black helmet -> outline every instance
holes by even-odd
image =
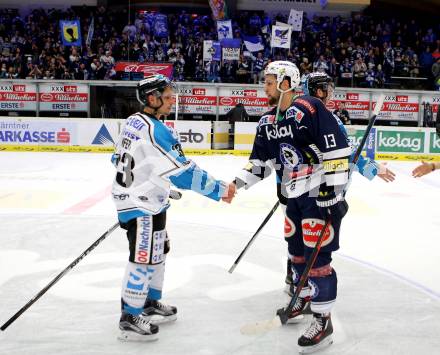
[[[307,75],[302,83],[302,87],[305,95],[316,96],[318,88],[327,93],[329,85],[333,85],[333,80],[328,74],[321,72],[314,72]]]
[[[152,75],[147,77],[139,82],[137,86],[136,93],[137,99],[142,105],[148,106],[147,95],[155,93],[156,97],[160,97],[164,90],[168,87],[175,89],[175,84],[169,79],[165,76],[160,74],[155,74],[157,75]]]

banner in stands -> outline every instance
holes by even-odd
[[[27,83],[9,82],[0,82],[0,110],[15,111],[36,111],[37,105],[36,84]]]
[[[178,112],[184,114],[204,114],[215,115],[216,113],[217,100],[216,93],[216,87],[179,86],[178,93],[178,100],[179,104],[178,108]],[[174,105],[172,111],[175,112],[175,108]]]
[[[148,63],[128,62],[120,61],[116,63],[115,68],[114,68],[116,72],[143,72],[145,77],[151,75],[157,74],[161,74],[166,76],[171,79],[173,75],[173,64],[163,63],[162,64],[156,63]]]
[[[439,111],[440,101],[440,93],[436,94],[437,93],[433,93],[431,94],[422,96],[421,101],[423,103],[430,103],[428,104],[432,105],[432,109],[433,113],[437,113]]]
[[[225,114],[235,107],[238,104],[243,104],[248,114],[252,116],[257,116],[262,114],[268,110],[268,101],[263,89],[263,88],[248,89],[240,88],[221,87],[219,90],[219,112],[221,115]]]
[[[381,111],[378,116],[378,120],[379,119],[406,121],[418,121],[419,105],[419,100],[416,94],[392,94],[386,94],[384,104]],[[373,93],[372,99],[373,103],[372,109],[374,109],[375,103],[380,95],[380,93]]]
[[[88,111],[89,99],[88,87],[86,84],[66,83],[41,83],[39,86],[39,107],[41,111]]]
[[[183,149],[211,149],[211,121],[165,121],[166,125],[176,130],[179,135],[180,142]]]
[[[345,106],[345,108],[349,113],[351,119],[368,119],[370,110],[369,96],[369,92],[358,92],[348,91],[344,92],[336,90],[334,95],[334,99],[327,104],[327,108],[332,111],[336,110],[342,102]]]

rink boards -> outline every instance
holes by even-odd
[[[112,152],[124,121],[116,119],[16,118],[5,117],[0,120],[0,151],[48,152],[100,152],[107,153]],[[228,122],[220,121],[166,121],[165,123],[179,133],[181,142],[185,152],[189,155],[196,155],[231,154],[241,156],[245,156],[250,153],[255,135],[257,123],[251,122],[236,122],[234,129],[234,149],[227,149],[229,145],[230,126]],[[407,127],[374,127],[366,144],[366,155],[381,160],[417,160],[440,161],[440,138],[433,128]],[[347,126],[349,137],[354,144],[359,144],[364,133],[365,126]]]

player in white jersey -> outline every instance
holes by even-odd
[[[180,188],[192,190],[217,201],[231,193],[230,188],[223,182],[216,180],[190,160],[185,157],[176,133],[159,120],[162,116],[170,113],[174,100],[174,84],[163,75],[153,75],[139,82],[137,89],[137,98],[144,106],[144,110],[128,117],[122,130],[112,158],[116,173],[112,189],[112,195],[116,206],[121,227],[127,230],[130,254],[123,282],[121,299],[122,313],[119,325],[121,331],[120,340],[153,340],[157,338],[158,328],[157,324],[175,320],[177,311],[176,307],[166,305],[160,302],[164,277],[165,258],[169,250],[169,242],[166,230],[166,211],[169,207],[170,183]]]

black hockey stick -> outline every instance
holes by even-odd
[[[20,316],[40,298],[56,283],[71,270],[86,256],[94,249],[109,235],[119,226],[119,222],[115,224],[102,235],[88,248],[77,258],[70,264],[49,283],[25,305],[18,311],[6,322],[0,327],[1,332],[5,330]]]
[[[279,327],[286,323],[300,293],[303,288],[317,256],[320,250],[325,233],[331,221],[329,216],[321,230],[311,256],[308,261],[307,264],[294,293],[287,307],[277,310],[277,316],[269,321],[263,321],[243,326],[241,329],[241,334],[252,334],[263,333]],[[366,141],[379,113],[384,101],[384,95],[381,95],[378,100],[372,116],[366,129],[362,139],[358,147],[352,160],[351,166],[354,166],[358,160]],[[352,170],[350,167],[349,174],[351,175]]]
[[[280,203],[279,200],[278,200],[269,213],[258,228],[247,244],[228,271],[230,272],[228,273],[232,273],[240,261],[254,241],[264,227],[272,216],[278,207]]]

